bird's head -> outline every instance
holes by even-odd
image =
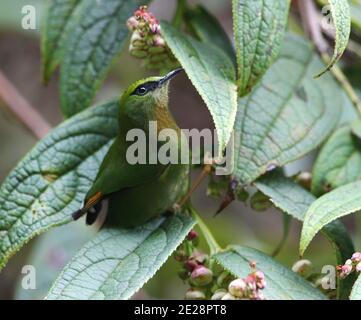
[[[179,68],[170,72],[166,75],[162,77],[150,77],[136,82],[129,87],[123,94],[120,101],[120,125],[122,126],[122,121],[131,121],[133,127],[146,128],[149,122],[152,121],[159,120],[169,113],[168,106],[168,89],[170,80],[178,74],[178,73],[184,69]]]

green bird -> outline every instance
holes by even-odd
[[[180,129],[173,118],[168,107],[168,93],[169,81],[183,69],[177,69],[162,77],[150,77],[132,84],[124,93],[120,99],[119,114],[119,129],[116,137],[101,165],[94,183],[85,198],[82,208],[72,214],[74,221],[86,214],[86,222],[89,226],[97,219],[103,200],[108,199],[108,206],[107,223],[114,224],[123,227],[132,227],[140,225],[152,218],[168,211],[187,194],[189,175],[189,164],[182,164],[180,160],[176,163],[164,164],[157,162],[151,165],[148,160],[146,164],[130,164],[127,158],[127,150],[135,141],[127,141],[127,133],[134,129],[141,129],[150,140],[149,127],[151,121],[156,121],[158,133],[164,129],[173,129],[176,133],[176,138],[169,143],[176,143],[179,152],[184,145],[184,140]],[[166,142],[159,142],[157,138],[155,150],[151,151],[148,144],[147,148],[148,159]]]

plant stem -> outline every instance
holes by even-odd
[[[330,70],[333,75],[343,88],[346,93],[360,114],[361,116],[361,103],[360,99],[354,89],[345,75],[341,69],[336,65],[335,64],[331,70]],[[324,53],[320,55],[322,59],[326,64],[330,62],[330,56],[326,53]]]
[[[0,98],[16,117],[36,138],[40,139],[44,137],[51,129],[51,127],[48,123],[37,111],[17,90],[0,70]]]
[[[209,247],[211,256],[217,253],[222,250],[220,246],[215,239],[213,235],[206,225],[200,217],[198,212],[196,210],[191,204],[189,207],[190,212],[197,221],[197,223],[201,230]]]
[[[316,46],[317,50],[321,53],[327,52],[329,46],[327,42],[324,38],[322,32],[319,16],[317,9],[313,0],[298,0],[298,4],[301,17],[304,29],[306,33]]]
[[[327,64],[330,62],[330,57],[327,52],[328,48],[327,42],[324,38],[318,12],[313,0],[299,0],[298,2],[303,23],[306,32],[314,43],[323,61]],[[332,74],[335,78],[340,84],[360,114],[361,114],[361,102],[357,94],[353,88],[349,81],[340,68],[336,64],[330,70]]]
[[[183,19],[183,15],[187,4],[186,1],[187,0],[178,0],[177,2],[177,6],[175,14],[173,18],[172,23],[174,27],[179,28],[181,25]]]

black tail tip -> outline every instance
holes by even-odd
[[[84,210],[79,209],[81,210],[75,211],[77,212],[72,213],[72,217],[74,221],[75,219],[75,221],[82,217],[82,216],[86,213],[82,211]]]

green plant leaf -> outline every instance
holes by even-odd
[[[64,42],[66,39],[68,34],[68,29],[69,23],[77,7],[81,0],[55,0],[53,1],[48,1],[46,11],[44,17],[44,24],[42,30],[41,46],[43,62],[43,76],[44,82],[48,82],[51,75],[60,61],[64,47]]]
[[[69,117],[81,111],[89,106],[98,88],[102,82],[113,60],[123,47],[128,34],[128,30],[126,25],[126,21],[133,13],[138,6],[147,4],[150,0],[109,0],[105,1],[93,0],[87,0],[81,2],[67,30],[69,36],[65,44],[67,49],[64,53],[61,69],[60,77],[61,95],[61,106],[64,116]]]
[[[353,286],[350,296],[350,300],[361,300],[361,275],[359,275]]]
[[[360,0],[351,0],[349,1],[348,1],[350,8],[351,18],[352,28],[356,30],[354,31],[361,32],[361,4]],[[328,0],[317,0],[320,6],[324,6],[328,4]]]
[[[209,43],[213,44],[224,51],[232,61],[232,62],[236,63],[236,56],[235,51],[231,42],[228,36],[224,30],[216,17],[215,17],[209,12],[201,4],[195,7],[186,11],[185,15],[187,26],[191,31],[201,42],[205,43]]]
[[[82,220],[78,222],[69,224],[49,230],[44,234],[39,237],[32,248],[29,256],[26,260],[26,265],[32,265],[36,271],[36,288],[31,290],[23,287],[23,277],[18,277],[16,287],[15,300],[39,300],[44,299],[51,286],[63,268],[83,245],[95,236],[96,232],[96,228],[87,226]]]
[[[323,147],[317,159],[313,168],[312,181],[312,186],[311,190],[314,195],[319,196],[331,190],[341,186],[355,181],[361,178],[361,146],[357,138],[353,137],[350,126],[347,126],[339,129],[331,136]]]
[[[322,81],[313,80],[314,70],[320,69],[322,62],[314,53],[309,43],[299,37],[288,36],[280,56],[263,78],[259,85],[246,97],[239,99],[237,115],[235,125],[235,157],[234,178],[242,184],[250,183],[269,170],[281,166],[306,154],[327,138],[337,124],[340,115],[343,98],[341,91],[331,76],[326,74]]]
[[[287,24],[290,1],[286,0],[279,1],[269,0],[256,0],[252,1],[244,0],[232,0],[233,14],[233,24],[238,66],[238,90],[240,96],[246,95],[260,79],[272,64],[279,53],[285,32],[285,28]]]
[[[351,123],[351,132],[354,137],[358,138],[358,142],[360,142],[361,136],[361,122],[360,120],[356,120]]]
[[[361,181],[357,181],[340,187],[318,198],[309,208],[305,216],[300,243],[300,253],[303,254],[311,241],[320,229],[329,223],[337,219],[360,210],[361,210]]]
[[[328,4],[329,3],[335,29],[335,42],[334,53],[327,67],[323,71],[319,73],[316,77],[320,77],[321,76],[332,68],[334,64],[338,62],[347,47],[350,35],[351,29],[351,14],[349,5],[348,0],[328,0]]]
[[[214,256],[217,261],[226,269],[230,271],[235,276],[244,278],[250,273],[249,262],[257,262],[257,269],[264,273],[267,285],[263,291],[266,299],[271,300],[322,300],[327,299],[321,292],[300,276],[281,264],[277,262],[265,254],[257,250],[245,247],[237,246],[233,246],[228,250]]]
[[[166,261],[169,256],[184,239],[196,222],[188,215],[177,215],[166,218],[157,218],[143,226],[132,229],[105,228],[100,231],[94,239],[87,243],[64,269],[48,294],[47,299],[51,300],[60,299],[95,299],[99,300],[112,299],[129,299],[147,282]]]
[[[351,20],[353,27],[354,27],[359,31],[357,32],[361,32],[361,4],[360,0],[352,0],[349,2],[351,15]]]
[[[217,132],[220,154],[227,144],[231,136],[235,118],[237,106],[237,90],[235,82],[235,70],[231,61],[225,53],[221,50],[212,45],[206,43],[202,43],[190,37],[185,35],[166,22],[161,22],[162,32],[167,44],[186,72],[192,83],[202,97],[208,108],[213,118]]]
[[[37,144],[9,175],[4,182],[0,189],[0,268],[4,266],[10,257],[14,254],[28,241],[51,227],[71,222],[71,213],[78,210],[97,173],[98,168],[103,157],[108,149],[111,140],[115,137],[118,127],[117,117],[118,101],[113,101],[89,109],[62,124]]]
[[[282,211],[288,214],[299,221],[304,221],[305,215],[309,207],[317,198],[290,178],[286,178],[280,171],[274,171],[262,177],[255,182],[256,187],[271,199],[274,205]],[[342,222],[336,220],[324,226],[321,231],[326,238],[330,241],[335,252],[337,264],[342,264],[351,257],[355,250],[352,240]],[[347,299],[353,284],[354,278],[352,275],[341,281],[338,277],[337,293],[339,299]]]

